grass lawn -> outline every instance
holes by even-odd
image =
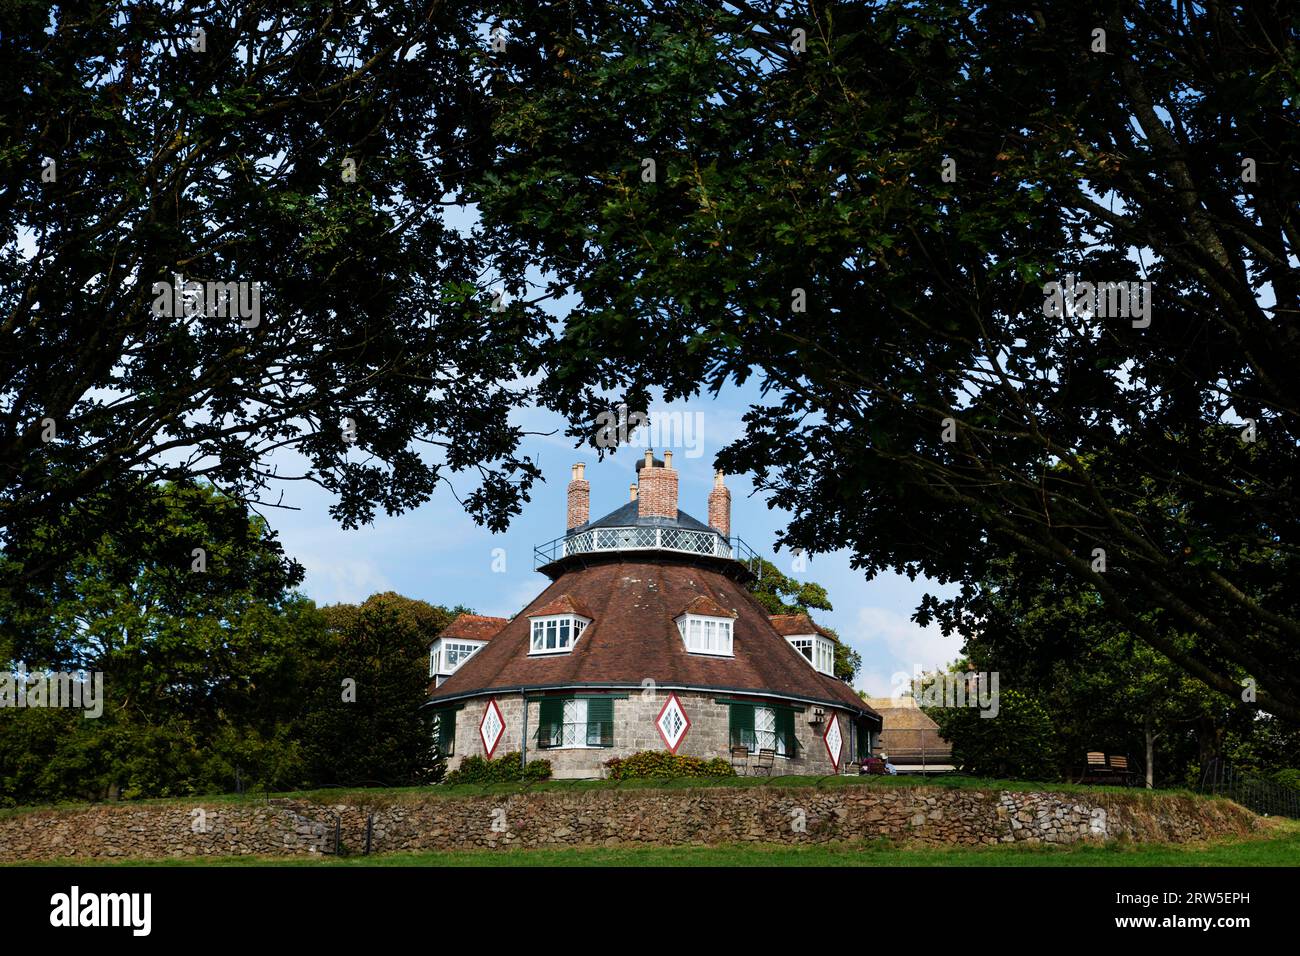
[[[904,848],[882,841],[795,846],[768,844],[733,844],[716,846],[640,847],[485,850],[448,852],[395,853],[370,856],[292,858],[276,857],[223,857],[111,862],[70,860],[47,864],[17,864],[21,865],[138,866],[422,866],[660,867],[665,866],[710,867],[814,866],[854,867],[1005,866],[1151,867],[1166,866],[1300,866],[1300,821],[1273,819],[1259,837],[1180,845],[1115,843],[1103,846],[1088,844],[1066,847],[1003,846],[972,848]]]

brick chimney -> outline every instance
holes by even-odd
[[[651,451],[647,449],[644,461],[638,467],[638,487],[636,499],[638,504],[638,518],[657,517],[676,519],[678,511],[678,475],[672,467],[672,452],[666,452],[662,463],[656,462]]]
[[[708,525],[726,537],[730,537],[730,515],[731,493],[724,483],[724,476],[722,470],[716,470],[714,486],[708,497]]]
[[[568,486],[567,499],[567,529],[572,530],[589,522],[590,518],[590,495],[589,482],[584,478],[585,470],[585,465],[580,463],[572,466],[571,480]]]

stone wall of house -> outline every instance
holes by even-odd
[[[356,796],[334,805],[282,800],[254,803],[115,805],[10,814],[0,817],[0,862],[98,858],[333,853],[336,831],[344,853],[363,852],[369,822],[372,852],[556,846],[705,844],[751,842],[792,844],[887,838],[899,843],[932,845],[1033,844],[1115,840],[1182,842],[1219,836],[1248,834],[1259,826],[1258,817],[1230,802],[1172,795],[1029,792],[894,785],[868,782],[823,788],[767,786],[659,790],[643,789],[534,790],[487,796],[390,795]]]
[[[527,759],[549,759],[555,779],[596,778],[607,776],[604,761],[642,751],[668,749],[655,725],[668,698],[668,692],[659,689],[653,693],[634,691],[614,699],[614,746],[605,748],[537,748],[536,732],[540,721],[540,701],[529,701],[527,719]],[[727,698],[724,694],[676,691],[677,697],[691,725],[676,753],[703,758],[730,758],[729,705],[717,702]],[[824,775],[836,772],[822,738],[832,715],[839,720],[842,739],[842,763],[852,759],[850,728],[854,717],[848,712],[822,707],[827,715],[819,725],[809,724],[812,708],[807,707],[795,719],[795,730],[799,745],[796,757],[776,757],[771,775]],[[466,755],[487,756],[478,730],[489,702],[485,697],[469,700],[457,714],[455,754],[448,761],[449,770],[456,768]],[[522,695],[514,694],[495,697],[506,726],[506,732],[492,754],[496,756],[519,749],[524,730]]]

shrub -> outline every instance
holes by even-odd
[[[615,758],[605,762],[609,778],[616,780],[639,779],[665,779],[685,777],[709,778],[735,776],[735,771],[727,760],[720,758],[706,760],[696,757],[676,755],[666,751],[643,751],[621,758]]]
[[[1043,780],[1056,778],[1059,759],[1056,728],[1045,706],[1037,698],[1017,690],[1001,690],[997,719],[985,719],[979,709],[967,707],[924,707],[925,712],[939,725],[940,735],[951,743],[953,758],[966,772],[979,776],[1016,779]]]
[[[466,757],[457,769],[445,775],[443,782],[447,784],[477,784],[526,781],[531,782],[549,779],[552,771],[549,760],[533,760],[521,767],[520,753],[516,751],[504,754],[492,760],[476,755]]]
[[[1273,775],[1273,780],[1282,785],[1294,789],[1300,790],[1300,769],[1291,768],[1276,770]]]

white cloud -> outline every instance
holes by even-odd
[[[523,580],[516,582],[509,592],[498,596],[499,602],[488,606],[479,613],[500,617],[512,617],[541,594],[548,583],[543,576],[534,574]]]
[[[862,675],[874,693],[879,690],[884,697],[892,686],[892,674],[898,671],[912,672],[917,665],[924,670],[941,669],[961,655],[961,638],[956,634],[945,637],[936,624],[922,628],[903,613],[885,607],[869,606],[859,609],[853,633],[844,636],[867,658],[875,665],[873,670]]]
[[[319,552],[299,558],[306,571],[303,588],[319,605],[338,603],[360,603],[373,594],[394,589],[389,580],[380,570],[375,562],[366,558],[332,556],[326,557]]]
[[[856,689],[865,690],[869,697],[888,697],[892,695],[894,686],[891,679],[892,675],[886,671],[862,668],[856,676]]]

